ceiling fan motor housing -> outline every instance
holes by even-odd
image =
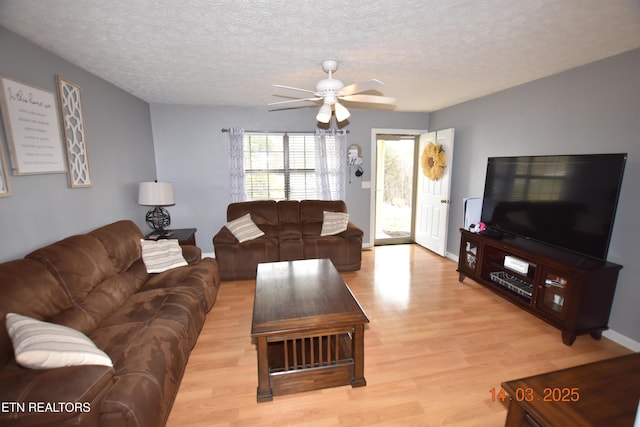
[[[324,102],[326,103],[335,104],[336,100],[337,91],[343,88],[344,84],[341,80],[330,78],[321,80],[317,83],[315,88],[318,95],[324,97]]]

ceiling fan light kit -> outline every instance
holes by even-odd
[[[341,104],[337,102],[334,104],[336,118],[338,122],[341,122],[345,120],[350,117],[350,113],[346,107],[345,107]]]
[[[374,79],[362,83],[345,86],[341,80],[333,78],[333,72],[337,71],[338,63],[334,60],[327,60],[322,63],[323,70],[329,74],[328,78],[318,81],[315,87],[315,91],[288,86],[275,84],[272,86],[276,87],[299,91],[313,94],[313,97],[301,98],[271,103],[270,106],[279,105],[285,108],[292,108],[307,107],[309,102],[323,101],[316,117],[317,121],[321,123],[327,123],[331,120],[332,110],[334,110],[337,122],[342,122],[350,117],[350,113],[347,108],[338,101],[342,100],[362,103],[395,104],[396,98],[361,93],[375,89],[383,85],[381,81]]]
[[[316,117],[316,120],[321,123],[329,123],[331,116],[332,112],[331,107],[329,104],[325,103],[320,107],[320,109]]]

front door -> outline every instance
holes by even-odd
[[[450,128],[435,132],[431,132],[420,135],[418,149],[419,163],[417,183],[417,188],[415,226],[415,241],[422,246],[442,256],[446,255],[448,219],[450,200],[450,185],[453,156],[454,128]],[[432,156],[437,153],[437,147],[441,147],[446,164],[440,176],[438,172],[437,162],[433,162]]]
[[[377,245],[403,243],[410,243],[414,241],[413,234],[414,212],[413,206],[414,196],[414,176],[415,154],[417,135],[385,134],[377,134],[376,139],[376,177],[375,186],[376,190],[375,213],[375,238],[374,243]]]

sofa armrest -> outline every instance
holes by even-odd
[[[214,246],[224,244],[235,244],[239,243],[235,236],[231,232],[227,227],[223,226],[215,236],[214,235],[213,242]]]
[[[337,235],[346,238],[354,238],[352,237],[358,238],[358,237],[362,238],[363,236],[363,232],[359,227],[354,224],[350,222],[349,222],[346,230]]]
[[[188,264],[192,265],[197,263],[201,260],[202,256],[202,252],[200,248],[196,246],[190,245],[181,245],[183,257],[184,257]]]

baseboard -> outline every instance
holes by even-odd
[[[636,341],[613,330],[609,329],[609,330],[604,331],[602,335],[607,338],[635,352],[640,352],[640,342]]]

